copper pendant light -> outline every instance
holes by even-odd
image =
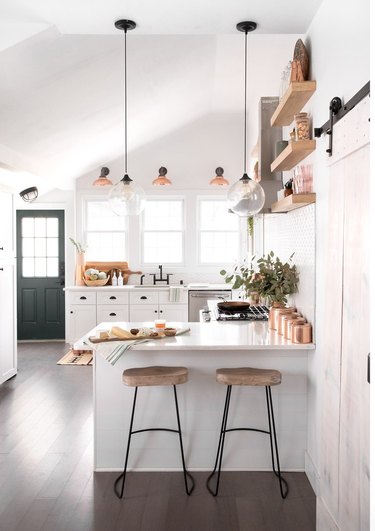
[[[111,180],[107,178],[107,176],[110,172],[110,170],[106,167],[102,167],[101,170],[100,176],[91,184],[94,186],[108,186],[108,185],[112,186],[113,184]]]
[[[167,168],[166,167],[163,167],[159,168],[159,174],[157,178],[153,180],[152,184],[156,186],[161,186],[170,185],[172,184],[171,180],[167,177],[166,176],[167,172]]]
[[[241,217],[247,217],[252,216],[260,212],[264,205],[265,199],[264,189],[256,182],[249,177],[247,173],[247,37],[248,33],[254,31],[258,25],[254,22],[250,21],[245,21],[237,24],[237,30],[245,33],[245,67],[244,100],[244,173],[241,179],[230,187],[227,197],[230,210]]]
[[[209,184],[211,185],[222,186],[227,186],[230,184],[228,180],[223,176],[224,170],[222,167],[217,167],[215,171],[216,175],[210,182]]]

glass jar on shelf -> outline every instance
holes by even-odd
[[[300,140],[309,140],[310,138],[310,119],[308,113],[304,112],[302,112],[295,115],[295,126],[296,136],[295,140],[299,141]]]

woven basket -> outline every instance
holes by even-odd
[[[102,286],[106,285],[110,277],[108,275],[106,279],[88,280],[87,281],[84,277],[83,280],[87,287],[88,286]]]

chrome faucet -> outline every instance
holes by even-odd
[[[153,283],[155,286],[157,282],[166,282],[168,286],[169,282],[169,278],[174,274],[166,274],[166,278],[163,277],[163,269],[162,265],[160,265],[158,266],[159,270],[159,276],[157,279],[157,274],[151,274],[151,275],[153,278]]]

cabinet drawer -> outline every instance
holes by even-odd
[[[83,291],[71,292],[69,296],[70,304],[96,304],[96,292],[92,291],[87,291],[81,290]]]
[[[105,292],[98,292],[97,295],[97,303],[100,304],[111,304],[109,305],[118,304],[116,305],[123,304],[128,304],[129,300],[129,298],[128,293],[120,292],[112,292],[114,291],[109,292],[103,291]]]
[[[112,321],[128,321],[129,310],[127,305],[114,305],[110,307],[107,305],[101,305],[97,307],[97,321],[99,325],[101,322]]]
[[[179,300],[171,302],[170,299],[170,294],[169,290],[165,290],[167,291],[160,291],[159,294],[159,303],[166,304],[170,303],[175,305],[178,304],[187,304],[188,302],[188,291],[181,291]]]
[[[135,292],[130,292],[130,304],[138,304],[136,305],[145,304],[158,304],[158,297],[159,295],[157,291],[151,292],[153,291],[144,291],[140,289],[139,291]]]

